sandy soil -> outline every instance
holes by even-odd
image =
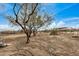
[[[17,55],[26,56],[62,56],[60,55],[67,56],[73,56],[73,55],[77,56],[78,55],[79,57],[79,39],[78,35],[79,37],[78,33],[77,35],[74,34],[76,33],[61,33],[58,35],[49,35],[49,33],[45,33],[41,32],[43,33],[38,33],[37,36],[33,37],[33,35],[30,39],[30,42],[31,43],[27,44],[24,42],[26,41],[25,34],[20,34],[16,35],[15,33],[15,35],[3,36],[4,40],[4,41],[9,45],[3,48],[0,48],[0,55],[4,56],[7,55],[13,56],[14,55],[19,56]],[[76,35],[78,37],[75,37]]]

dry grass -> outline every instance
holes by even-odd
[[[38,33],[36,37],[31,37],[30,39],[30,43],[28,44],[23,43],[25,42],[25,35],[24,34],[12,35],[8,36],[4,36],[5,42],[9,44],[10,45],[6,47],[1,49],[0,47],[0,55],[14,55],[19,56],[17,55],[28,56],[32,56],[30,55],[34,56],[38,56],[36,55],[41,56],[50,56],[48,55],[52,56],[56,56],[65,55],[63,56],[67,55],[68,56],[79,55],[79,37],[72,37],[75,36],[73,35],[78,36],[78,33],[77,35],[73,33],[61,33],[58,35],[48,35],[51,33],[40,32],[42,33]]]

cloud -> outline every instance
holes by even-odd
[[[56,26],[58,27],[63,26],[68,27],[79,28],[79,17],[71,17],[73,18],[69,18],[61,19],[64,21],[58,22],[60,23]]]
[[[64,21],[55,22],[54,20],[54,22],[50,24],[47,28],[48,29],[58,28],[62,27],[66,27],[66,25]]]
[[[78,24],[73,28],[79,28],[79,24]]]
[[[71,18],[66,18],[61,20],[64,20],[66,22],[76,20],[74,21],[79,20],[79,17],[73,17]]]
[[[57,23],[56,27],[65,27],[66,26],[65,22],[61,21]]]
[[[42,27],[38,30],[41,30],[50,29],[63,27],[68,27],[79,28],[79,24],[77,23],[78,24],[74,23],[77,22],[76,20],[79,20],[79,17],[72,17],[74,18],[69,18],[61,19],[64,21],[55,22],[57,21],[55,21],[48,26]],[[9,30],[19,30],[21,28],[18,27],[14,27],[16,26],[12,27],[8,25],[0,24],[0,31]],[[76,22],[70,22],[72,21],[75,20],[75,21]],[[68,21],[70,23],[65,23]]]
[[[20,28],[16,27],[12,27],[8,25],[5,25],[1,24],[0,27],[0,31],[12,30],[18,30]]]
[[[54,20],[54,22],[50,24],[48,28],[51,29],[56,27],[56,22]]]

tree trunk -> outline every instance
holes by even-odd
[[[36,28],[34,31],[33,29],[33,36],[36,36],[37,32]]]
[[[30,39],[29,31],[27,31],[24,29],[23,28],[25,35],[26,33],[26,39],[27,37],[26,44],[30,42],[30,41],[29,37]]]
[[[31,29],[28,33],[29,37],[31,37],[32,32]]]
[[[33,36],[36,36],[36,32],[34,30],[33,32]]]
[[[30,38],[29,40],[30,37],[28,33],[26,33],[27,38],[26,36],[27,39],[26,44],[30,42]]]

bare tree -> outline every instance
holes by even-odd
[[[12,23],[13,25],[15,25],[15,26],[20,26],[23,31],[26,34],[27,37],[26,38],[27,38],[27,40],[26,43],[29,43],[30,40],[29,40],[31,33],[33,32],[35,36],[35,32],[37,29],[48,23],[52,22],[50,20],[52,20],[52,18],[51,17],[49,17],[49,15],[46,14],[46,15],[44,14],[44,16],[39,15],[39,11],[38,9],[40,4],[37,3],[23,3],[23,4],[16,4],[16,3],[13,5],[13,10],[12,10],[14,15],[13,16],[8,15],[6,17],[10,21],[10,23]],[[35,31],[32,30],[35,30]],[[35,29],[36,29],[36,30]]]
[[[28,4],[22,3],[24,4],[14,4],[13,9],[14,16],[9,16],[11,15],[7,16],[7,17],[11,23],[13,23],[15,25],[19,25],[22,29],[26,35],[27,37],[27,42],[25,43],[29,43],[29,36],[30,38],[29,33],[30,32],[27,27],[29,26],[25,25],[29,22],[30,18],[33,14],[37,8],[38,7],[38,3],[31,4],[33,3]]]
[[[28,25],[31,31],[30,35],[32,32],[34,37],[35,35],[36,37],[36,34],[38,30],[39,29],[44,26],[46,26],[47,27],[50,23],[51,25],[52,17],[52,16],[46,13],[43,14],[45,15],[37,15],[37,12],[35,12],[32,16],[30,20],[30,21],[29,25]]]

